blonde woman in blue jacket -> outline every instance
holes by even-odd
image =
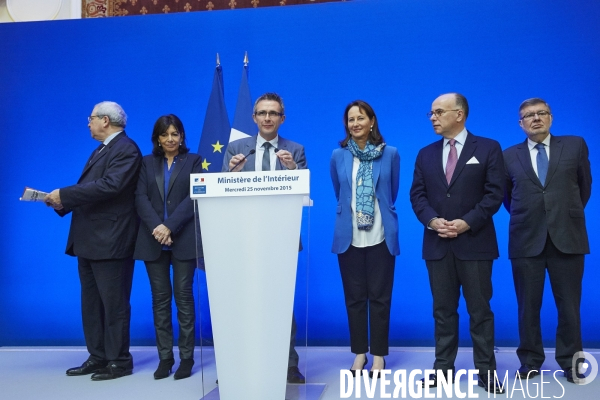
[[[340,143],[341,148],[334,150],[330,164],[330,171],[337,202],[337,212],[332,250],[337,255],[343,284],[350,332],[351,350],[356,355],[351,370],[355,374],[365,368],[368,362],[366,353],[370,350],[373,360],[369,375],[386,368],[384,356],[388,355],[389,323],[395,261],[395,256],[399,254],[398,221],[394,203],[397,197],[399,185],[400,159],[397,149],[386,144],[379,130],[375,112],[369,104],[357,99],[346,107],[344,117],[346,136]]]

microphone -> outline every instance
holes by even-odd
[[[284,168],[283,164],[282,164],[280,159],[278,158],[280,157],[276,157],[276,161],[279,165],[281,170],[285,170],[288,168]],[[276,147],[274,147],[274,153],[276,153],[280,151],[280,149]]]
[[[245,156],[228,171],[231,172],[236,168],[249,156],[255,153],[255,149],[251,149],[247,155]]]

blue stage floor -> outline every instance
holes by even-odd
[[[198,400],[215,389],[217,376],[212,348],[197,348],[195,356],[196,362],[191,378],[175,381],[172,377],[161,380],[154,380],[152,375],[158,363],[157,351],[152,347],[132,347],[135,366],[133,375],[110,381],[98,382],[91,381],[89,376],[66,377],[65,369],[81,364],[88,356],[84,347],[56,347],[50,348],[26,347],[0,347],[0,400],[163,400]],[[515,370],[519,365],[514,349],[500,348],[497,354],[498,373],[503,376],[509,371],[508,392],[495,397],[520,399],[535,398],[561,398],[567,400],[595,400],[600,398],[600,375],[589,385],[576,385],[569,383],[558,373],[556,381],[551,373],[558,368],[553,358],[553,351],[547,351],[547,363],[542,367],[552,371],[545,374],[543,378],[539,376],[531,380],[528,387],[523,380],[523,391],[518,384],[513,392]],[[300,368],[306,376],[308,383],[315,385],[307,388],[307,393],[326,384],[321,400],[341,399],[340,369],[351,366],[353,356],[346,347],[310,347],[306,349],[299,349],[301,360]],[[408,376],[412,370],[430,368],[433,362],[434,354],[432,348],[392,348],[387,359],[387,368],[394,372],[398,370],[406,370]],[[472,351],[468,348],[460,348],[456,364],[457,369],[472,369]],[[379,384],[373,397],[367,397],[364,385],[361,390],[361,399],[371,398],[382,399]],[[475,386],[473,393],[478,394],[480,399],[488,398],[488,394],[481,388]],[[390,383],[386,392],[392,396],[395,387],[393,377],[388,376]],[[462,392],[467,393],[467,378],[463,376],[459,387]],[[586,350],[600,361],[600,350]],[[239,399],[244,400],[262,400],[258,399]],[[357,398],[354,393],[350,398]]]

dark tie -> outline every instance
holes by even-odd
[[[91,163],[94,158],[101,152],[106,145],[105,144],[101,144],[93,153],[88,163]]]
[[[272,145],[268,142],[263,143],[264,152],[262,162],[262,170],[265,171],[269,171],[271,170],[270,159],[270,152],[269,150]]]
[[[450,146],[450,150],[447,161],[446,170],[446,177],[448,184],[449,184],[452,178],[453,173],[456,167],[457,161],[457,151],[455,145],[455,139],[451,139],[449,142]]]
[[[539,143],[534,146],[538,151],[537,157],[536,157],[538,177],[542,185],[544,186],[547,174],[549,162],[545,148],[545,146],[543,143]]]

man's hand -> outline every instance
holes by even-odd
[[[456,220],[448,221],[446,222],[447,226],[455,228],[456,234],[459,235],[469,230],[471,228],[470,227],[464,220],[460,219],[454,219]]]
[[[232,157],[229,162],[229,169],[230,171],[235,172],[240,171],[243,167],[247,161],[244,154],[237,154]],[[232,171],[232,169],[239,161],[240,164]]]
[[[448,221],[442,218],[436,218],[430,222],[429,227],[436,231],[440,237],[445,238],[454,238],[470,229],[469,225],[463,220],[459,219]]]
[[[287,169],[292,170],[296,169],[297,167],[296,163],[294,161],[293,156],[289,151],[285,150],[279,150],[276,154],[280,161]]]
[[[172,241],[170,237],[171,232],[169,228],[167,228],[164,224],[160,224],[153,230],[152,234],[157,241],[162,245],[169,245],[173,242]]]
[[[44,202],[48,207],[52,207],[56,210],[61,210],[64,208],[61,202],[59,189],[55,189],[44,198]]]

